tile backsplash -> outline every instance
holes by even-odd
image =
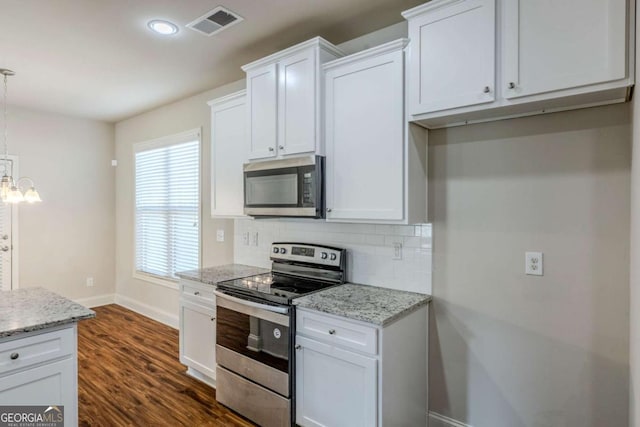
[[[238,263],[270,268],[271,264],[269,257],[271,243],[277,241],[289,241],[310,243],[327,244],[347,249],[348,282],[378,286],[395,289],[431,294],[432,242],[432,229],[431,224],[407,226],[394,225],[350,224],[327,223],[322,221],[302,219],[298,220],[288,219],[236,219],[235,223],[234,240],[234,261]],[[394,259],[396,242],[402,244],[402,259]]]

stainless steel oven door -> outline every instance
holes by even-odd
[[[258,303],[216,291],[217,300],[216,323],[217,364],[285,397],[290,397],[289,376],[289,357],[291,341],[290,331],[291,321],[289,314],[290,307]]]

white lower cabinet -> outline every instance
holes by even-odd
[[[298,424],[306,426],[326,426],[363,427],[376,425],[377,359],[341,349],[319,341],[298,337],[297,343],[300,347],[297,353],[297,386]],[[351,396],[347,400],[344,396]]]
[[[21,335],[17,338],[10,337],[0,343],[0,406],[11,405],[33,405],[64,406],[64,425],[69,427],[77,425],[77,372],[76,327],[75,324],[68,327],[56,330],[47,330]]]
[[[215,387],[216,369],[215,337],[216,333],[216,320],[215,297],[210,286],[200,285],[185,281],[181,281],[179,340],[180,362],[188,367],[188,374],[210,385]]]
[[[320,427],[427,426],[427,307],[425,306],[387,326],[381,327],[305,309],[297,309],[295,357],[296,373],[296,424],[305,427]]]

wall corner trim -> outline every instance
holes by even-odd
[[[472,427],[471,425],[467,424],[432,411],[429,411],[429,427]]]
[[[91,297],[73,299],[73,301],[86,307],[91,308],[115,303],[115,294],[102,294],[104,295],[99,295]]]
[[[178,330],[179,320],[178,316],[158,309],[149,305],[119,294],[115,294],[115,303],[136,312]]]

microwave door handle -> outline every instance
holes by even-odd
[[[262,304],[240,298],[235,297],[230,295],[216,290],[214,294],[218,297],[225,299],[247,306],[276,313],[282,314],[286,315],[289,314],[289,307],[280,307],[267,304]]]

